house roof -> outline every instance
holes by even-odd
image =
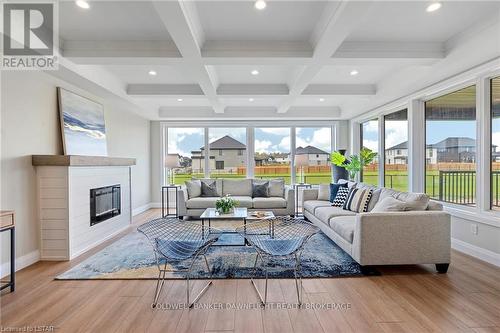
[[[296,155],[309,154],[324,154],[328,155],[330,154],[316,147],[309,145],[304,148],[305,147],[297,147],[296,150]]]
[[[449,137],[445,139],[433,144],[427,144],[427,148],[441,148],[462,147],[475,147],[476,143],[475,139],[467,137]],[[406,141],[386,149],[387,150],[404,149],[408,149],[408,141]]]
[[[227,149],[225,150],[234,149],[246,149],[246,145],[242,143],[228,135],[226,135],[210,143],[210,149]],[[199,149],[204,151],[205,147],[204,146]]]

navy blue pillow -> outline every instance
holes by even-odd
[[[341,184],[331,183],[330,186],[330,197],[329,201],[333,203],[334,200],[340,187],[348,187],[348,184],[346,183]]]

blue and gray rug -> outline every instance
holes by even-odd
[[[137,232],[133,232],[120,239],[59,276],[55,279],[64,280],[95,279],[157,279],[158,271],[151,246],[145,236]],[[360,265],[332,241],[323,234],[319,233],[311,238],[304,248],[302,255],[302,276],[306,278],[322,278],[352,276],[362,276]],[[221,279],[232,278],[251,278],[256,252],[251,246],[213,246],[207,252],[208,261],[213,270],[213,278]],[[293,278],[293,262],[280,259],[270,263],[272,268],[269,272],[269,277],[280,278]],[[199,258],[192,274],[193,278],[208,278],[203,259]],[[183,279],[185,274],[179,273],[169,273],[168,279]],[[171,269],[183,269],[187,267],[187,261],[170,266]],[[228,242],[242,241],[234,238],[239,235],[228,235]],[[264,270],[258,268],[256,277],[264,277]]]

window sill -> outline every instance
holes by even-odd
[[[489,211],[485,211],[479,212],[477,207],[463,207],[463,206],[440,202],[443,204],[444,210],[452,215],[452,216],[465,219],[499,228],[500,228],[500,212]]]

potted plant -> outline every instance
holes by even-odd
[[[373,162],[377,155],[377,153],[367,148],[362,148],[358,155],[355,154],[348,157],[344,156],[341,152],[335,151],[331,153],[331,163],[335,166],[343,168],[348,172],[349,180],[354,180],[360,171],[366,166]]]
[[[234,200],[229,194],[217,200],[215,204],[217,212],[221,214],[228,214],[234,210],[234,207],[238,205],[238,201]]]

